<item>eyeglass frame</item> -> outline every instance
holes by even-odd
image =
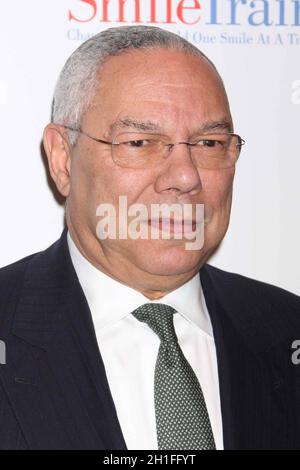
[[[62,125],[65,128],[72,131],[81,133],[82,134],[99,143],[101,143],[109,145],[119,145],[122,143],[120,142],[112,142],[97,138],[94,137],[90,135],[84,131],[80,128],[74,128],[70,126]],[[199,142],[192,143],[194,142],[189,142],[182,141],[178,142],[166,144],[165,145],[170,148],[168,153],[170,154],[175,145],[182,144],[184,144],[190,147],[192,146],[196,146]],[[229,135],[237,137],[240,142],[236,144],[237,148],[239,146],[241,152],[241,147],[246,143],[244,139],[238,134],[229,132],[222,134],[225,135]],[[200,137],[205,137],[211,135],[217,135],[212,133],[211,134],[207,133],[209,134],[204,134]]]

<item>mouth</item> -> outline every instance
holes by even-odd
[[[189,220],[187,219],[181,220],[177,220],[173,218],[161,218],[157,219],[148,219],[148,224],[150,228],[154,228],[162,232],[166,232],[176,234],[176,233],[185,234],[197,231],[201,224],[201,220],[200,222],[193,219]]]

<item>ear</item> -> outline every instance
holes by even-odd
[[[67,197],[69,193],[70,187],[71,152],[66,129],[62,126],[52,124],[48,124],[44,130],[43,141],[45,151],[47,156],[50,174],[56,185],[58,190],[63,196]]]

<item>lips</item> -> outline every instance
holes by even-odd
[[[173,218],[167,219],[159,218],[161,219],[148,219],[148,226],[152,227],[161,231],[172,233],[182,233],[182,234],[190,232],[195,232],[200,224],[194,220],[174,220]]]

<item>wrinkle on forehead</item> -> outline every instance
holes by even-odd
[[[149,120],[140,120],[126,116],[116,120],[110,125],[109,130],[110,134],[111,134],[122,129],[133,129],[141,131],[156,132],[163,132],[164,130],[158,122],[154,122]],[[201,124],[195,133],[203,132],[204,133],[216,131],[223,131],[232,132],[232,127],[231,122],[225,117],[224,117],[217,121],[207,121]]]
[[[132,54],[109,58],[101,70],[99,86],[93,102],[90,107],[91,117],[107,136],[120,129],[137,129],[141,131],[163,132],[193,132],[197,129],[208,131],[212,128],[212,122],[226,121],[222,129],[232,130],[231,116],[226,93],[217,74],[209,64],[196,58],[191,58],[173,51],[168,62],[169,51],[159,51],[150,55],[145,51],[137,51]],[[221,124],[214,127],[221,128]]]
[[[99,87],[101,83],[106,77],[108,80],[108,85],[119,78],[124,79],[124,75],[129,80],[143,75],[146,81],[145,85],[150,85],[159,81],[159,85],[173,86],[180,88],[197,81],[202,78],[205,82],[212,81],[223,89],[223,83],[221,78],[215,68],[204,58],[187,54],[181,51],[161,48],[145,49],[143,50],[129,50],[117,56],[108,57],[103,64],[99,72]],[[171,79],[180,71],[189,69],[191,73],[185,74],[185,83],[175,82]],[[140,86],[138,81],[135,86]]]

